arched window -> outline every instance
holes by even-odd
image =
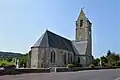
[[[55,63],[55,52],[53,50],[51,53],[51,60],[50,58],[51,63]]]
[[[69,52],[68,55],[68,63],[72,63],[72,56]]]
[[[64,64],[66,64],[66,52],[64,55]]]
[[[55,52],[53,52],[53,63],[55,63]]]
[[[80,27],[84,26],[83,25],[83,20],[80,20]]]
[[[78,57],[78,63],[80,63],[80,57]]]

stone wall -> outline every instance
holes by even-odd
[[[12,75],[17,74],[30,73],[49,73],[50,71],[51,70],[47,68],[45,69],[11,69],[13,70],[9,69],[5,70],[0,70],[0,76],[3,75]]]
[[[68,53],[71,54],[72,58],[71,56],[72,60],[71,64],[74,60],[74,56],[73,52],[70,52],[65,50],[54,48],[39,48],[39,53],[38,57],[39,55],[38,60],[38,68],[46,67],[44,68],[53,67],[60,67],[67,66],[68,62]],[[51,62],[51,52],[54,52],[55,54],[55,62]],[[65,56],[66,53],[66,58],[64,58]],[[63,61],[66,60],[65,62]]]
[[[32,60],[28,62],[31,62],[31,68],[41,68],[56,67],[60,67],[67,66],[68,63],[71,62],[71,63],[74,62],[75,57],[73,53],[74,52],[71,52],[69,51],[56,48],[32,48],[31,51],[31,59],[29,60]],[[55,54],[55,62],[51,62],[51,54],[52,50]],[[68,61],[68,55],[71,55],[71,60],[70,58],[71,61]],[[66,55],[66,59],[65,57]]]
[[[68,64],[68,53],[72,55],[72,61],[74,61],[74,55],[73,52],[67,51],[66,50],[58,49],[57,48],[50,48],[50,53],[53,51],[55,52],[55,63],[51,63],[49,59],[49,64],[50,64],[50,67],[63,67],[63,66],[66,66]],[[66,53],[66,59],[64,58]],[[64,60],[67,60],[64,62]],[[65,63],[65,62],[67,62]],[[49,55],[50,56],[50,55]],[[71,63],[72,63],[72,62]]]
[[[38,68],[38,48],[31,48],[31,68]]]

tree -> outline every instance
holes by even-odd
[[[120,59],[120,56],[118,54],[114,53],[109,50],[108,51],[106,56],[99,57],[101,58],[99,60],[99,58],[94,59],[94,58],[93,56],[92,63],[93,64],[96,66],[98,66],[100,62],[100,60],[101,60],[102,67],[103,66],[113,66],[117,64]]]
[[[115,60],[118,61],[120,60],[120,56],[118,55],[117,54]]]
[[[120,56],[114,53],[110,54],[112,55],[107,56],[108,61],[109,63],[113,63],[117,62],[120,58],[118,57]]]
[[[6,60],[9,62],[13,61],[12,60],[12,58],[7,58]]]
[[[110,56],[111,55],[111,51],[109,50],[108,49],[107,56]]]
[[[93,60],[93,64],[96,66],[99,66],[100,60],[101,59],[97,58]]]
[[[2,63],[1,66],[4,67],[5,67],[5,63]]]
[[[100,58],[102,63],[108,63],[108,61],[106,57],[103,56]]]
[[[19,63],[20,67],[26,67],[27,66],[28,54],[25,54],[23,55],[19,58],[20,62]]]

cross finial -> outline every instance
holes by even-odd
[[[85,8],[83,7],[80,9],[83,10]]]

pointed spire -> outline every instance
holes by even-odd
[[[84,8],[85,7],[81,8],[80,16],[81,15],[85,15],[83,10]]]
[[[80,9],[82,10],[81,11],[79,15],[78,20],[84,19],[85,17],[84,10],[83,12],[84,7]]]

